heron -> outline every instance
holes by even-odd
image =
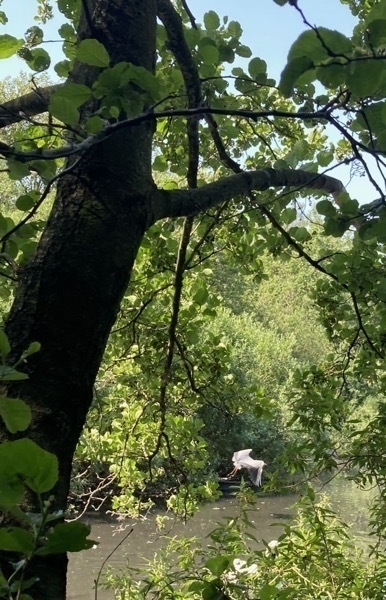
[[[229,475],[230,478],[239,470],[243,468],[247,468],[251,481],[257,486],[261,486],[262,473],[263,467],[267,464],[262,460],[257,460],[250,457],[250,453],[252,452],[252,449],[246,449],[235,452],[233,455],[232,460],[234,464],[234,468]]]

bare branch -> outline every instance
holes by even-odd
[[[324,110],[313,112],[291,112],[276,110],[255,111],[224,108],[212,108],[208,106],[202,106],[195,108],[172,109],[154,112],[150,110],[134,117],[108,125],[102,131],[88,137],[77,144],[73,144],[50,150],[43,150],[21,151],[0,141],[0,155],[24,162],[37,159],[56,159],[84,153],[97,144],[101,143],[119,131],[161,118],[175,118],[179,117],[196,118],[204,118],[207,114],[230,116],[235,116],[256,121],[261,118],[267,118],[271,117],[300,120],[309,120],[322,119],[329,120],[329,116]],[[363,147],[364,151],[371,152],[368,148],[358,142],[358,146]]]

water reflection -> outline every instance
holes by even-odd
[[[223,516],[231,517],[240,514],[236,498],[229,497],[207,505],[185,525],[180,522],[171,519],[166,531],[160,535],[156,530],[156,512],[142,521],[125,521],[123,525],[106,518],[91,517],[90,521],[92,528],[92,538],[100,543],[96,548],[88,551],[70,556],[68,584],[68,600],[109,600],[113,598],[112,592],[99,589],[96,597],[93,584],[104,562],[115,570],[127,564],[133,567],[144,567],[149,559],[166,544],[168,536],[181,536],[190,537],[194,536],[203,540]],[[358,489],[353,482],[336,478],[326,486],[321,485],[321,491],[328,493],[332,507],[360,536],[366,533],[368,514],[368,504],[374,492],[364,492]],[[255,511],[250,514],[250,519],[256,525],[255,537],[268,541],[279,537],[292,515],[292,505],[297,501],[297,495],[282,497],[258,497]]]

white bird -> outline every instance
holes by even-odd
[[[271,540],[267,545],[267,547],[264,553],[266,557],[271,557],[275,558],[277,556],[278,552],[279,541],[277,540]]]
[[[266,464],[264,461],[251,458],[250,455],[253,449],[245,449],[235,452],[233,455],[232,460],[234,464],[234,468],[229,475],[230,477],[234,475],[237,471],[243,468],[247,468],[251,481],[257,486],[261,486],[261,481],[263,468]]]

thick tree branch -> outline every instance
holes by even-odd
[[[317,189],[333,195],[338,194],[344,189],[340,181],[332,177],[300,170],[266,168],[253,171],[249,171],[223,178],[196,189],[182,190],[158,190],[154,192],[153,215],[155,221],[168,217],[190,216],[237,197],[242,196],[253,190],[263,191],[271,187],[293,187],[313,189]]]
[[[26,119],[48,111],[48,106],[53,92],[57,90],[60,85],[59,84],[41,88],[37,88],[29,93],[9,101],[0,105],[0,129]]]

